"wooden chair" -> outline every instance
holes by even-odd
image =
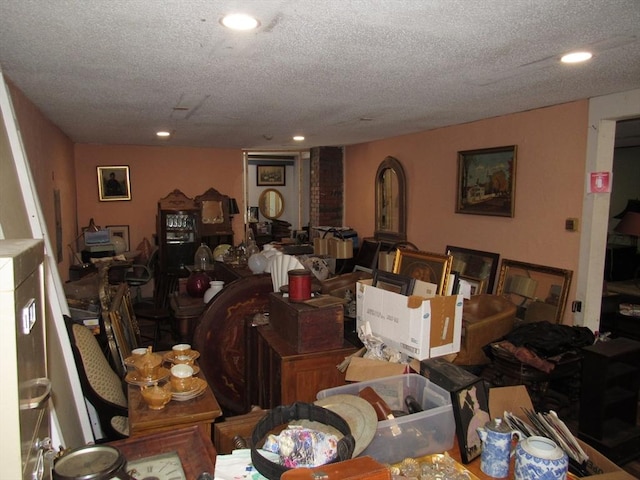
[[[135,302],[137,303],[143,301],[141,287],[149,283],[154,278],[154,274],[158,260],[158,254],[159,250],[156,246],[149,257],[148,261],[144,264],[135,264],[125,273],[125,282],[131,287],[136,289]]]
[[[153,350],[158,352],[163,330],[163,324],[165,324],[170,328],[166,329],[174,338],[174,329],[171,322],[172,316],[170,306],[170,296],[178,287],[178,278],[176,274],[161,272],[156,271],[154,283],[154,295],[152,301],[144,301],[133,304],[133,310],[136,318],[141,324],[140,320],[146,320],[154,323],[154,331],[152,339]]]
[[[84,396],[95,408],[99,418],[99,422],[106,441],[110,441],[128,437],[129,431],[127,399],[120,376],[112,369],[97,340],[91,331],[86,327],[76,323],[70,318],[65,316],[65,321],[69,335],[70,341]]]

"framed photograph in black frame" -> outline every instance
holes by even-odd
[[[500,257],[498,253],[489,252],[448,245],[446,245],[446,254],[453,257],[451,270],[459,273],[461,278],[467,280],[472,280],[480,286],[478,293],[493,293],[498,267]]]
[[[257,165],[257,186],[286,186],[286,165]]]
[[[477,381],[452,393],[452,404],[456,428],[456,435],[458,440],[461,457],[462,462],[466,464],[472,461],[480,455],[482,450],[481,441],[477,432],[477,428],[485,425],[490,419],[488,403],[488,397],[484,380],[478,379]]]
[[[514,217],[515,193],[516,159],[517,145],[506,146],[476,150],[458,151],[458,176],[456,213]]]
[[[411,295],[415,284],[415,278],[408,276],[396,274],[377,269],[373,271],[373,277],[372,286],[388,291],[389,291],[403,295]]]

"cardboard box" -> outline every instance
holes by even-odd
[[[517,385],[519,386],[501,387],[494,387],[489,390],[489,410],[491,418],[502,417],[505,411],[510,412],[515,415],[528,424],[530,424],[521,413],[523,408],[533,410],[533,406],[525,385]],[[576,437],[577,440],[581,447],[589,457],[591,463],[598,467],[603,473],[586,477],[592,480],[633,480],[635,477],[626,472],[606,457],[596,450]]]
[[[373,334],[381,338],[391,347],[413,358],[420,360],[459,352],[461,339],[463,300],[461,295],[447,296],[438,296],[428,299],[416,296],[406,296],[371,286],[370,281],[358,281],[356,291],[357,313],[356,323],[358,330],[368,321]]]
[[[302,303],[291,302],[280,293],[271,293],[269,297],[269,322],[274,330],[281,337],[299,353],[310,353],[342,348],[344,340],[344,311],[341,303],[320,307],[312,306]]]

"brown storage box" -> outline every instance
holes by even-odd
[[[297,353],[310,353],[342,348],[344,336],[344,319],[343,306],[339,304],[321,307],[310,306],[304,303],[289,302],[288,298],[284,297],[279,293],[270,293],[269,322],[274,330],[289,344],[294,348]]]

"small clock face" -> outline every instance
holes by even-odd
[[[53,472],[56,479],[62,479],[89,478],[93,479],[110,478],[118,472],[125,473],[122,469],[124,465],[124,458],[118,449],[105,445],[90,445],[81,447],[67,453],[58,459],[54,466]],[[118,478],[124,478],[122,475]]]
[[[180,458],[177,452],[168,452],[127,462],[127,469],[133,480],[188,480],[183,469]]]

